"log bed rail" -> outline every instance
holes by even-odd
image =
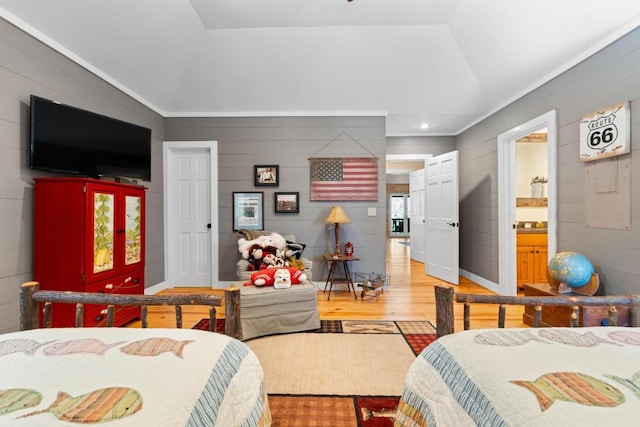
[[[505,324],[506,310],[507,305],[534,306],[534,327],[540,327],[542,320],[542,306],[571,306],[570,327],[579,327],[579,306],[608,306],[608,326],[617,326],[617,307],[630,307],[640,305],[640,295],[581,296],[568,296],[564,295],[552,296],[510,296],[455,293],[453,285],[437,283],[435,286],[437,337],[454,333],[454,302],[464,304],[464,312],[463,316],[464,330],[470,330],[470,310],[473,303],[498,305],[498,328],[504,328]]]
[[[51,328],[52,308],[53,303],[76,304],[75,327],[83,327],[84,311],[84,304],[107,305],[106,320],[106,327],[112,327],[114,323],[115,311],[117,306],[141,306],[141,328],[148,328],[147,306],[175,306],[176,328],[182,328],[182,305],[196,305],[209,306],[210,322],[210,330],[215,333],[216,317],[216,306],[222,306],[223,298],[208,294],[174,295],[144,295],[114,294],[40,290],[38,282],[31,281],[22,284],[20,292],[20,330],[36,329],[40,327],[40,307],[42,302],[43,327]],[[240,293],[238,288],[233,286],[225,289],[225,335],[240,339],[242,335],[240,320]]]

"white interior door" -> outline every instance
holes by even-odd
[[[216,216],[217,210],[217,186],[212,184],[217,173],[216,161],[217,151],[215,143],[183,142],[185,143],[166,143],[165,190],[165,206],[167,229],[166,259],[167,277],[170,286],[213,286],[214,277],[217,281],[218,272],[217,259],[213,260],[213,254],[216,253],[218,229]]]
[[[425,169],[420,169],[410,173],[410,196],[411,200],[410,207],[410,258],[418,262],[425,263]]]
[[[458,177],[458,152],[454,151],[429,159],[425,174],[427,175],[426,192],[426,252],[425,273],[453,284],[459,284],[459,200]]]

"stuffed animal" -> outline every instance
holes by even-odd
[[[281,235],[275,232],[268,235],[259,236],[252,240],[248,240],[243,237],[238,240],[238,247],[239,251],[242,255],[243,259],[249,259],[251,253],[251,249],[255,244],[263,248],[272,247],[276,249],[286,249],[287,246],[286,239]]]
[[[276,248],[277,249],[282,249],[282,250],[286,249],[287,245],[286,239],[284,239],[284,237],[278,233],[274,232],[264,237],[266,237],[263,243],[263,246],[271,246]]]
[[[242,255],[243,259],[249,259],[251,252],[252,247],[256,246],[263,248],[267,245],[263,243],[268,239],[268,236],[259,236],[252,240],[248,240],[244,238],[240,238],[238,241],[238,247],[239,251]]]
[[[276,266],[275,265],[276,258],[274,254],[270,253],[266,253],[262,258],[262,263],[268,267],[272,266]]]
[[[298,259],[292,258],[290,258],[289,261],[289,266],[297,269],[304,272],[305,268],[304,262]]]
[[[281,268],[274,268],[258,271],[251,274],[251,282],[256,286],[274,286],[274,288],[279,289],[287,288],[294,284],[298,284],[306,280],[307,276],[302,272],[294,268],[286,267]]]

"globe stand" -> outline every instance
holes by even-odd
[[[556,291],[560,294],[572,293],[587,296],[593,296],[597,291],[599,287],[599,277],[597,273],[593,273],[589,282],[581,287],[571,287],[563,283],[559,283],[559,285]],[[553,286],[551,283],[552,278],[549,283],[553,290]]]

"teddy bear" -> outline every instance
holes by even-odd
[[[263,243],[268,239],[268,236],[259,236],[252,240],[248,240],[243,237],[238,240],[238,247],[239,251],[242,255],[242,259],[249,259],[251,254],[251,250],[256,247],[264,248],[267,245]]]
[[[263,264],[263,249],[256,245],[252,247],[250,255],[248,259],[247,270],[250,271],[259,270]]]
[[[256,245],[264,249],[268,247],[273,247],[274,249],[286,249],[287,243],[283,236],[275,232],[268,235],[257,236],[255,239],[249,240],[243,237],[238,240],[238,247],[243,259],[249,259],[251,254],[251,249]]]
[[[262,258],[262,263],[268,267],[266,268],[272,267],[270,266],[275,266],[276,258],[274,254],[270,253],[266,253]]]
[[[258,271],[251,274],[251,283],[257,286],[274,286],[274,288],[279,289],[289,288],[293,284],[298,284],[306,280],[307,276],[301,271],[297,269],[289,267],[283,267],[279,268],[274,268]]]

